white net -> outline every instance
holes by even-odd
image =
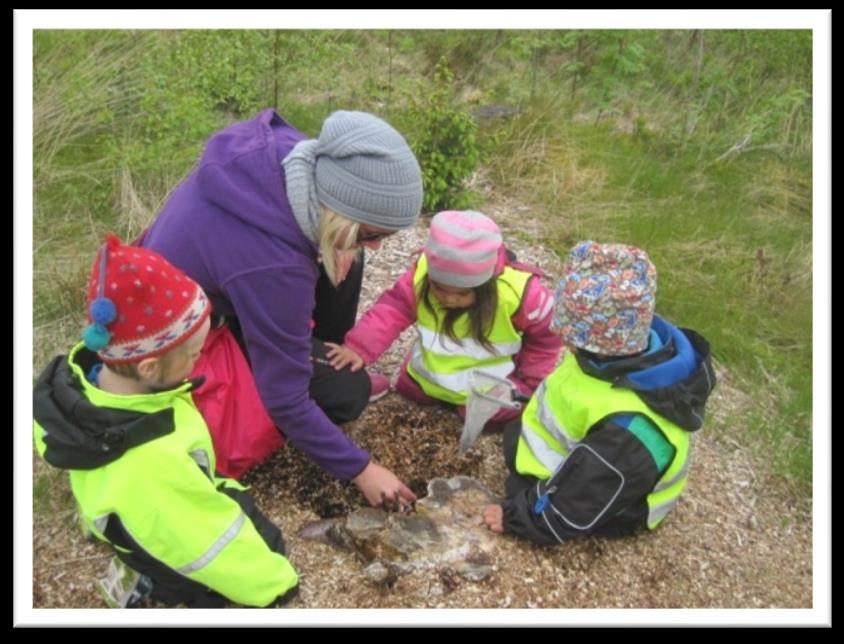
[[[466,416],[460,442],[460,455],[465,454],[471,447],[477,439],[486,423],[503,407],[518,409],[521,405],[513,400],[513,385],[507,380],[479,371],[472,371],[469,377],[470,392],[466,408]]]

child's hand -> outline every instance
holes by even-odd
[[[324,342],[329,348],[326,355],[331,365],[338,371],[348,365],[351,365],[351,371],[356,372],[364,366],[364,361],[357,353],[348,347],[335,344],[336,343]]]
[[[498,533],[503,533],[503,510],[501,505],[486,505],[482,511],[482,519],[491,530]]]

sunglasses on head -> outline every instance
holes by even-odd
[[[387,237],[391,235],[393,231],[365,232],[361,229],[359,229],[356,241],[357,243],[370,242],[375,242]]]

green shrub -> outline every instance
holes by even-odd
[[[410,121],[405,129],[409,134],[411,145],[419,161],[423,176],[424,193],[423,210],[429,212],[445,209],[459,209],[467,207],[472,198],[464,185],[478,167],[480,160],[480,150],[476,135],[476,125],[470,113],[459,105],[451,84],[453,76],[443,60],[435,68],[433,82],[426,90],[421,86],[417,96],[412,98],[408,110]]]

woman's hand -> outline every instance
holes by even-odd
[[[366,468],[356,477],[352,480],[359,488],[368,502],[373,506],[392,504],[398,505],[400,509],[413,503],[417,497],[411,490],[388,469],[371,461]]]
[[[338,371],[348,365],[351,365],[351,371],[356,372],[364,366],[364,362],[360,355],[348,347],[328,342],[324,344],[330,349],[325,353],[331,365]]]

